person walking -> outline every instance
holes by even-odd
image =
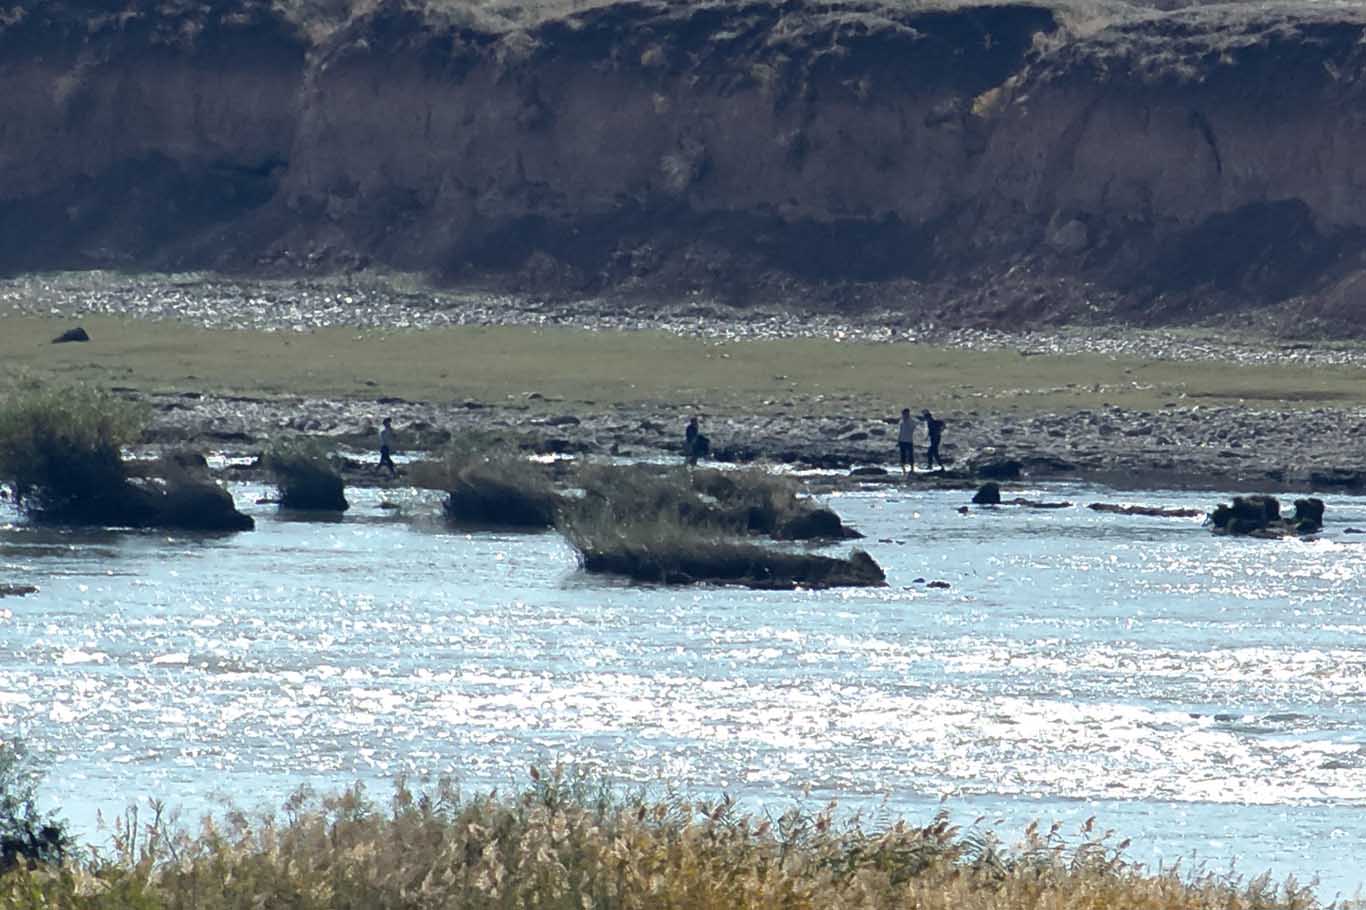
[[[898,433],[898,448],[901,468],[903,473],[903,479],[908,478],[914,466],[914,421],[908,408],[902,408]]]
[[[388,468],[391,478],[397,476],[397,468],[391,457],[391,453],[396,449],[396,439],[390,417],[385,417],[382,422],[382,427],[379,433],[380,459],[376,469]]]
[[[927,455],[927,470],[931,469],[936,462],[941,469],[945,467],[940,456],[940,444],[943,430],[945,426],[945,421],[934,418],[929,409],[924,409],[922,419],[926,422],[928,442]]]

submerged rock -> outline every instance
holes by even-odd
[[[37,593],[38,589],[36,586],[23,584],[0,584],[0,597],[23,596],[30,594]]]
[[[679,585],[703,583],[732,584],[758,589],[788,590],[798,588],[816,589],[853,586],[876,587],[886,585],[885,573],[871,556],[859,549],[853,550],[847,559],[810,554],[791,553],[744,544],[712,543],[692,543],[671,553],[647,546],[623,546],[609,550],[581,551],[584,570],[589,572],[621,575],[637,581]]]
[[[1187,518],[1204,516],[1206,512],[1200,509],[1192,508],[1173,508],[1132,505],[1123,505],[1107,503],[1091,503],[1086,507],[1095,511],[1117,514],[1157,517]]]
[[[774,532],[774,538],[789,540],[819,540],[857,539],[863,537],[861,533],[844,525],[839,515],[830,509],[821,507],[808,510],[800,513],[783,522]]]

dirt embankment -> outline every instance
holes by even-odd
[[[266,2],[28,0],[0,12],[0,160],[0,270],[59,267],[215,268],[276,273],[383,265],[552,293],[703,292],[739,300],[798,300],[842,306],[895,303],[909,316],[946,323],[1173,322],[1254,316],[1271,329],[1361,334],[1356,302],[1366,273],[1366,204],[1356,159],[1366,137],[1366,15],[1349,8],[1234,4],[1167,11],[1019,3],[908,7],[871,2],[616,2],[579,10],[500,19],[462,6],[383,0],[329,24]]]

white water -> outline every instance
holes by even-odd
[[[118,813],[131,799],[152,795],[196,813],[232,801],[275,806],[302,782],[330,790],[361,778],[380,796],[393,776],[453,774],[469,789],[521,787],[527,765],[560,761],[596,768],[615,782],[674,785],[691,794],[728,790],[753,806],[780,810],[801,800],[926,819],[944,802],[963,825],[981,815],[1009,841],[1033,818],[1074,832],[1088,816],[1132,839],[1135,859],[1320,879],[1325,899],[1366,885],[1366,617],[1366,550],[1341,529],[1366,525],[1366,501],[1329,498],[1329,531],[1320,540],[1271,542],[1214,538],[1197,521],[1125,517],[1073,510],[956,513],[965,493],[855,493],[832,500],[888,572],[888,589],[799,592],[637,587],[585,576],[558,535],[464,534],[378,509],[379,491],[358,490],[342,523],[285,521],[269,507],[251,507],[258,531],[211,539],[128,532],[66,533],[33,528],[0,511],[0,580],[40,585],[39,595],[0,601],[0,738],[18,737],[47,764],[44,797],[95,838],[95,812]],[[1219,494],[1125,494],[1057,487],[1033,496],[1211,507]],[[434,515],[433,502],[407,494],[409,515]],[[917,577],[950,581],[947,592],[912,583]],[[260,488],[238,487],[239,503],[254,502]]]

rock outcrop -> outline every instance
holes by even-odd
[[[736,585],[765,590],[820,589],[838,587],[880,587],[886,584],[884,570],[864,551],[855,548],[847,558],[830,557],[816,554],[788,552],[745,544],[714,542],[671,551],[649,546],[625,546],[608,550],[580,549],[580,556],[586,572],[621,575],[635,581],[676,585],[707,584]]]
[[[700,289],[736,299],[890,300],[910,317],[948,322],[1095,321],[1177,322],[1261,306],[1288,331],[1362,331],[1356,312],[1366,280],[1366,200],[1356,152],[1366,140],[1366,120],[1358,116],[1366,59],[1366,13],[1351,5],[1232,3],[1159,11],[1116,2],[1081,13],[1050,2],[980,2],[943,6],[751,0],[716,5],[620,0],[573,11],[377,0],[331,22],[318,18],[319,3],[25,0],[0,12],[0,124],[0,269],[215,266],[268,271],[356,268],[371,263],[560,292]]]
[[[1209,515],[1214,533],[1268,537],[1281,537],[1294,534],[1310,534],[1320,531],[1323,525],[1324,503],[1318,498],[1296,499],[1294,515],[1282,517],[1279,502],[1274,496],[1254,495],[1245,497],[1234,497],[1230,505],[1221,504]]]

